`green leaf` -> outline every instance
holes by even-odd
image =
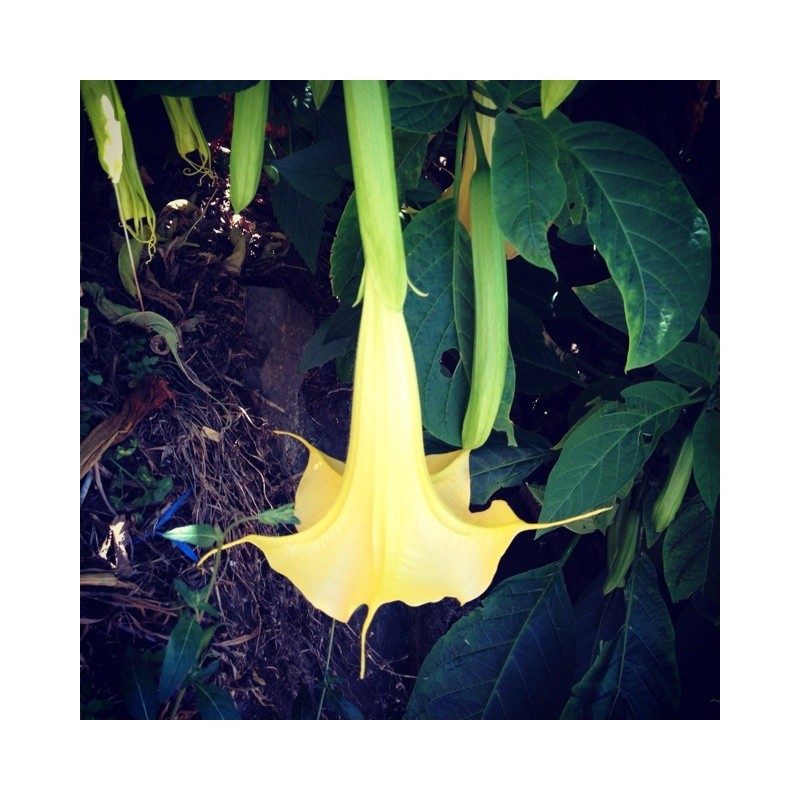
[[[466,80],[451,81],[398,80],[390,85],[388,91],[393,125],[404,130],[420,133],[435,133],[446,127],[459,111],[467,94]]]
[[[207,720],[240,720],[241,716],[230,694],[226,689],[213,684],[195,683],[196,703],[202,719]]]
[[[395,166],[398,194],[401,201],[409,191],[416,189],[420,182],[420,178],[427,150],[428,140],[427,134],[413,133],[396,128],[392,133]]]
[[[490,593],[480,608],[458,621],[434,647],[422,666],[406,710],[406,718],[449,719],[548,719],[557,717],[568,696],[574,668],[575,644],[574,616],[559,563],[553,563],[506,580]]]
[[[202,548],[210,548],[221,544],[220,537],[220,533],[211,525],[202,523],[178,527],[162,533],[162,536],[172,541],[184,542],[188,544]]]
[[[158,714],[158,699],[153,661],[151,657],[128,646],[123,654],[122,671],[122,691],[125,704],[128,711],[134,719],[143,720],[156,719]]]
[[[317,81],[311,80],[309,82],[315,107],[321,109],[335,81]]]
[[[483,81],[483,86],[492,102],[500,111],[504,111],[507,107],[511,99],[511,94],[509,86],[509,81]],[[480,100],[482,105],[487,105]]]
[[[270,196],[272,206],[280,226],[313,274],[316,270],[316,263],[325,220],[325,205],[301,195],[288,181],[282,180],[274,188]]]
[[[693,430],[693,475],[700,494],[708,509],[713,512],[716,506],[720,491],[720,415],[718,411],[712,411],[703,414],[697,421]]]
[[[574,516],[607,503],[633,478],[653,451],[661,435],[674,425],[683,406],[691,401],[685,389],[670,383],[654,381],[634,385],[622,391],[623,403],[606,403],[586,420],[566,441],[560,456],[549,477],[541,517],[542,521]]]
[[[561,141],[576,161],[582,193],[587,207],[587,224],[592,237],[623,297],[629,337],[629,349],[626,370],[648,365],[663,357],[692,331],[706,297],[710,281],[710,235],[707,221],[692,199],[676,171],[657,148],[641,136],[606,123],[578,123],[560,131]]]
[[[691,388],[700,387],[710,387],[715,384],[719,376],[719,358],[703,345],[685,341],[680,343],[664,357],[655,363],[656,368],[667,377],[680,384]]]
[[[277,169],[281,180],[287,182],[303,197],[323,205],[330,203],[338,198],[344,186],[344,181],[336,172],[336,166],[348,159],[332,140],[324,140],[280,159],[268,159],[269,163]]]
[[[547,238],[547,231],[566,202],[566,186],[558,165],[559,154],[556,140],[548,129],[532,120],[509,114],[502,114],[498,116],[492,144],[492,167],[491,172],[492,196],[499,226],[507,239],[528,262],[557,274],[551,258]]]
[[[137,286],[135,275],[136,269],[139,263],[143,246],[141,242],[136,239],[130,238],[129,241],[132,258],[128,248],[128,244],[124,241],[118,253],[118,272],[123,286],[128,294],[134,298],[138,298]]]
[[[415,358],[422,405],[423,425],[434,437],[458,448],[461,442],[461,427],[467,403],[468,385],[465,369],[458,353],[459,343],[456,331],[452,280],[453,246],[453,227],[456,223],[456,206],[454,200],[443,200],[425,208],[415,216],[404,232],[404,237],[409,281],[426,296],[408,292],[404,310]],[[459,223],[459,256],[464,259],[470,258],[470,249],[466,233]],[[459,360],[452,369],[447,369],[441,360],[452,351]]]
[[[304,372],[355,350],[356,346],[360,316],[360,306],[354,307],[348,304],[343,304],[320,325],[304,348],[303,356],[298,367],[298,372]]]
[[[613,280],[611,278],[592,285],[575,287],[573,290],[585,307],[599,320],[621,332],[627,334],[627,325],[623,300],[621,292]]]
[[[714,519],[705,504],[698,502],[684,504],[675,519],[666,531],[663,544],[664,577],[672,599],[676,603],[687,598],[694,592],[703,589],[711,566],[710,559]]]
[[[105,291],[99,284],[91,282],[81,282],[81,288],[89,294],[92,298],[98,311],[102,314],[107,321],[115,323],[121,319],[121,318],[136,312],[135,308],[128,307],[114,303],[107,298]]]
[[[513,447],[500,443],[490,441],[482,447],[470,453],[471,503],[478,505],[484,505],[494,493],[501,488],[518,485],[541,465],[553,459],[554,455],[545,442],[541,448],[521,447]]]
[[[195,611],[202,611],[217,619],[221,616],[219,611],[212,605],[205,600],[206,586],[194,590],[178,578],[173,581],[173,587],[179,595],[186,606]]]
[[[561,718],[570,719],[672,719],[677,715],[679,698],[679,679],[674,647],[675,637],[668,610],[659,591],[655,570],[646,556],[641,556],[631,571],[624,593],[626,604],[625,610],[617,608],[617,629],[612,638],[601,643],[599,652],[588,671],[572,689],[572,696],[564,708]],[[610,629],[611,615],[606,613],[603,620],[604,631]],[[612,594],[606,610],[615,607]],[[597,632],[596,640],[606,639]]]
[[[552,391],[568,384],[580,382],[578,371],[571,356],[560,348],[547,333],[541,320],[534,312],[511,299],[509,306],[509,332],[511,345],[516,365],[517,387],[526,394],[537,395]]]
[[[331,277],[333,292],[343,305],[351,306],[356,299],[364,266],[364,257],[358,222],[357,206],[354,193],[348,200],[338,224],[331,254]]]
[[[279,507],[268,509],[260,513],[256,518],[262,523],[268,525],[295,525],[299,524],[299,519],[295,516],[293,504],[286,504]]]
[[[88,335],[89,321],[89,316],[88,309],[80,305],[80,342],[85,341]]]
[[[187,97],[214,96],[226,94],[234,94],[255,85],[259,81],[247,80],[207,81],[194,81],[140,80],[134,96],[136,99],[150,95],[162,95],[176,97]]]
[[[165,651],[158,692],[159,700],[163,702],[170,698],[179,687],[195,663],[200,651],[204,631],[194,617],[181,617],[170,635]]]
[[[571,93],[579,81],[560,81],[542,80],[540,94],[541,98],[542,114],[546,119]]]
[[[179,340],[178,333],[170,321],[155,312],[133,312],[119,318],[116,323],[131,323],[162,336],[180,369],[191,382],[207,394],[211,393],[209,387],[202,383],[192,370],[185,364],[178,354]]]

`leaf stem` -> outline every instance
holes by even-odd
[[[325,667],[323,681],[323,686],[318,707],[316,719],[320,721],[322,712],[325,695],[327,690],[329,670],[331,658],[336,620],[332,619]]]

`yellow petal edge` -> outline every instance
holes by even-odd
[[[391,309],[382,299],[367,268],[355,373],[351,433],[346,463],[333,459],[295,435],[309,450],[309,460],[296,494],[295,513],[300,521],[297,534],[282,536],[246,535],[222,549],[248,542],[261,549],[273,569],[289,578],[314,606],[340,622],[347,622],[358,607],[368,606],[361,634],[361,678],[365,673],[367,632],[379,606],[399,599],[412,607],[454,596],[463,604],[485,592],[495,573],[500,558],[518,533],[567,523],[600,513],[596,510],[565,520],[540,524],[522,521],[504,501],[495,501],[484,511],[470,512],[469,451],[461,450],[441,455],[424,456],[420,400],[411,343],[402,312]]]

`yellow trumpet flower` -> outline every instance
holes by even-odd
[[[351,429],[346,463],[333,459],[301,439],[311,454],[294,500],[299,532],[285,536],[247,535],[222,549],[248,542],[261,549],[273,569],[289,578],[316,608],[345,623],[362,604],[368,607],[361,634],[361,678],[365,673],[366,635],[380,605],[399,600],[413,607],[452,596],[464,603],[482,594],[492,581],[500,558],[519,532],[549,527],[593,515],[597,510],[564,521],[539,524],[522,521],[504,501],[495,501],[484,511],[470,512],[469,450],[426,456],[423,447],[421,407],[413,352],[402,309],[406,273],[399,219],[391,210],[381,223],[369,218],[379,203],[364,202],[371,196],[361,177],[374,160],[361,161],[350,114],[356,108],[367,115],[371,99],[388,111],[384,84],[358,81],[344,83],[361,226],[371,226],[367,235],[362,232],[366,261],[362,290],[362,313],[356,358]],[[392,157],[388,112],[382,124],[363,127],[373,145],[383,134]],[[389,185],[383,188],[389,209],[396,208],[396,190]],[[379,240],[384,258],[401,259],[395,264],[381,264],[372,242]],[[372,150],[371,159],[384,158]]]

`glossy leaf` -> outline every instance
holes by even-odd
[[[576,161],[582,193],[587,206],[587,224],[592,237],[623,297],[629,337],[629,347],[626,370],[648,365],[663,357],[691,331],[705,302],[710,280],[710,238],[708,224],[678,175],[661,152],[643,137],[608,123],[577,123],[560,131],[561,142]]]
[[[202,719],[207,720],[240,720],[241,716],[230,693],[222,687],[213,684],[195,683],[196,703]]]
[[[700,590],[704,587],[710,566],[710,558],[713,527],[713,515],[703,503],[695,502],[685,504],[666,532],[663,544],[664,577],[672,599],[676,603],[687,598],[694,592]]]
[[[467,93],[466,81],[461,80],[453,81],[399,80],[392,83],[389,90],[392,124],[405,130],[420,133],[434,133],[446,127],[459,111]]]
[[[692,433],[694,449],[693,471],[694,479],[700,494],[708,509],[713,512],[716,506],[720,491],[720,415],[718,411],[710,411],[702,415],[697,421]]]
[[[184,616],[179,619],[171,633],[166,647],[158,691],[159,700],[163,702],[170,698],[179,687],[195,663],[201,648],[203,636],[203,630],[194,617],[188,617]]]
[[[557,273],[551,258],[547,238],[547,230],[563,207],[566,199],[566,185],[557,164],[559,155],[556,140],[547,128],[529,119],[502,113],[497,119],[492,148],[492,195],[499,226],[510,243],[528,262]]]
[[[453,369],[447,369],[442,360],[448,352],[458,353],[459,343],[456,331],[452,282],[453,236],[456,208],[454,201],[445,200],[428,207],[417,214],[404,232],[409,281],[425,296],[409,292],[405,304],[405,316],[413,347],[422,404],[423,424],[428,431],[445,443],[458,447],[461,441],[461,426],[467,402],[468,384],[464,367],[459,355]],[[462,228],[459,252],[461,258],[469,258],[469,242]]]
[[[572,509],[596,508],[615,496],[636,474],[653,451],[661,435],[676,423],[681,408],[689,402],[689,396],[682,388],[666,382],[654,381],[634,385],[622,391],[623,403],[606,403],[586,420],[566,441],[560,456],[549,477],[541,519],[557,519],[573,515]]]
[[[518,485],[541,465],[553,459],[554,455],[545,444],[541,448],[521,447],[514,447],[491,441],[470,453],[471,503],[478,505],[484,505],[498,489]]]
[[[715,384],[719,376],[719,358],[712,351],[700,344],[685,341],[679,343],[673,350],[655,364],[658,370],[667,377],[680,384],[691,388],[700,387],[710,387]]]
[[[668,610],[659,591],[655,570],[646,556],[640,556],[630,575],[624,592],[625,609],[617,608],[617,629],[612,638],[603,644],[588,671],[572,689],[572,696],[561,714],[564,719],[673,719],[677,713],[680,687],[675,652],[675,637]],[[605,614],[602,624],[606,632],[611,626],[610,614]],[[615,608],[612,600],[607,610]],[[606,637],[597,635],[598,642]]]
[[[622,295],[615,282],[611,278],[592,285],[575,287],[573,290],[585,307],[598,319],[623,333],[627,334],[627,325]]]
[[[568,696],[574,668],[575,640],[574,616],[559,564],[551,564],[505,581],[490,593],[480,608],[458,621],[434,647],[422,666],[406,711],[406,719],[547,719],[557,717]]]

